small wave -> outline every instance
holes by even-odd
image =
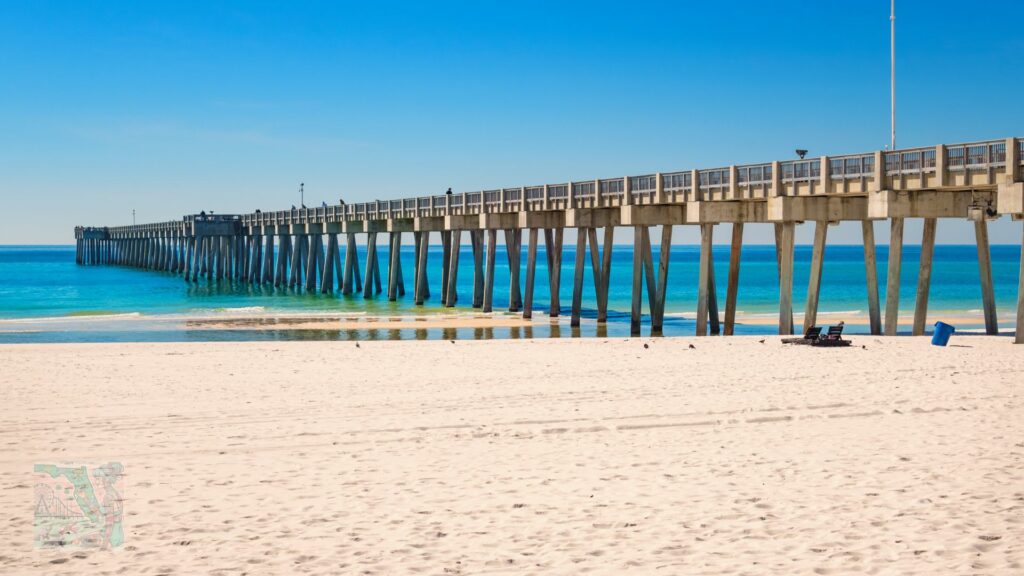
[[[262,306],[250,306],[246,307],[224,307],[211,310],[216,313],[254,313],[263,312],[267,309]]]
[[[62,316],[31,317],[7,319],[0,319],[0,323],[5,324],[37,323],[40,322],[71,322],[111,320],[115,320],[131,318],[138,318],[142,316],[140,312],[121,313],[117,313],[102,311],[75,311]]]
[[[130,317],[141,316],[141,313],[137,312],[120,313],[111,311],[95,310],[83,310],[81,311],[72,311],[65,315],[68,317]]]
[[[366,310],[353,311],[333,310],[312,310],[272,308],[268,308],[261,306],[243,307],[197,308],[182,312],[164,315],[160,318],[185,320],[213,319],[217,320],[230,319],[234,317],[241,318],[265,317],[270,318],[324,318],[366,316]]]

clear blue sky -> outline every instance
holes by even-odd
[[[61,2],[0,0],[0,211],[8,215],[0,229],[0,243],[69,243],[73,224],[123,225],[135,207],[140,222],[169,219],[202,209],[226,212],[283,209],[298,201],[298,182],[305,181],[308,204],[344,197],[348,202],[465,190],[704,167],[791,157],[796,146],[809,149],[812,155],[877,150],[889,143],[888,1],[852,2],[551,3],[329,2]],[[902,0],[897,7],[900,147],[1024,135],[1023,2],[1012,0],[978,3]],[[974,242],[968,225],[941,223],[940,238],[947,242]],[[993,242],[1020,242],[1020,225],[1003,220],[993,225]],[[857,242],[855,228],[841,226],[833,239]],[[748,232],[750,241],[769,241],[770,230]]]

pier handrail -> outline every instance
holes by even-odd
[[[675,203],[703,200],[761,199],[782,194],[774,184],[776,179],[784,185],[809,185],[813,194],[822,191],[815,187],[829,181],[837,182],[836,186],[851,181],[870,181],[880,176],[884,178],[934,174],[940,167],[951,172],[995,170],[1006,167],[1008,138],[925,147],[757,163],[734,166],[574,181],[540,185],[500,188],[440,195],[415,196],[397,199],[257,213],[188,215],[176,221],[102,228],[112,234],[148,233],[174,233],[197,222],[236,222],[244,226],[332,223],[351,220],[408,218],[450,215],[471,215],[492,212],[512,212],[524,209],[556,210],[587,207],[611,207],[638,200],[651,203]],[[1016,156],[1024,166],[1024,139],[1016,139]],[[76,234],[99,227],[76,227]],[[882,159],[881,171],[875,164],[877,156]],[[755,196],[750,190],[761,190]],[[734,196],[736,191],[748,191]]]

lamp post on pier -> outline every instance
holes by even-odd
[[[891,0],[890,26],[891,30],[890,62],[891,66],[891,135],[890,150],[895,150],[896,138],[896,75],[895,52],[895,0]]]

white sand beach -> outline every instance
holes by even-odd
[[[773,337],[461,341],[7,345],[0,347],[0,509],[0,574],[769,574],[1024,574],[1024,414],[1021,401],[1024,349],[1003,337],[955,336],[950,348],[931,347],[927,338],[856,336],[849,350],[786,346]],[[121,461],[125,467],[125,545],[111,552],[33,548],[33,463]]]

